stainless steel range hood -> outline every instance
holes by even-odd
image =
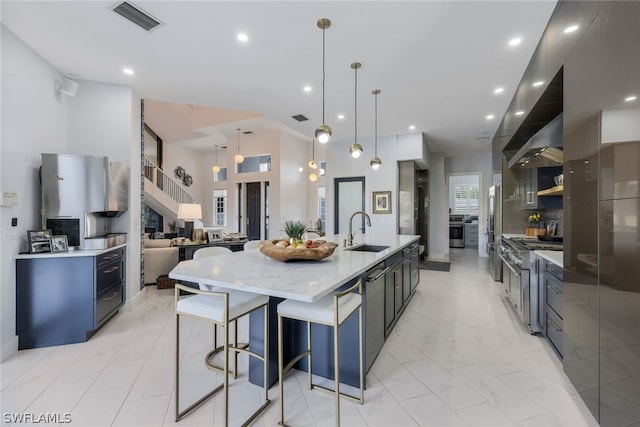
[[[508,161],[508,168],[528,168],[554,166],[561,166],[563,163],[563,115],[560,114],[551,121],[530,138],[516,154]]]

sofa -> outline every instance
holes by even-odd
[[[179,262],[179,248],[173,245],[172,239],[144,239],[144,276],[145,284],[156,284],[156,280],[159,276],[168,274]]]

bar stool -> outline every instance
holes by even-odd
[[[175,399],[175,421],[178,421],[222,389],[224,393],[224,425],[228,426],[229,392],[229,352],[247,354],[258,359],[263,362],[264,402],[247,420],[242,426],[248,425],[260,415],[271,403],[268,397],[268,308],[269,296],[240,291],[217,288],[212,291],[191,288],[177,283],[175,289],[176,340],[175,345],[175,382],[176,386]],[[210,360],[217,350],[214,340],[214,350],[209,352],[205,357],[204,363],[208,369],[219,371],[223,373],[223,383],[219,385],[196,401],[183,411],[179,410],[180,377],[179,373],[180,359],[180,316],[185,316],[206,321],[212,323],[215,329],[218,325],[224,328],[222,351],[223,351],[223,368],[217,367]],[[244,346],[235,345],[237,340],[233,343],[229,343],[229,324],[261,308],[264,310],[264,349],[263,356]],[[181,295],[182,291],[191,295]],[[234,368],[234,378],[236,373]]]
[[[358,332],[359,352],[359,364],[360,394],[359,398],[343,394],[342,395],[360,403],[364,403],[363,380],[362,305],[362,279],[358,279],[356,283],[348,289],[328,296],[314,303],[308,303],[290,300],[286,300],[277,305],[278,319],[278,354],[280,405],[280,424],[285,426],[284,419],[284,390],[283,383],[285,376],[299,360],[308,355],[308,375],[309,389],[318,388],[333,392],[335,396],[335,408],[336,426],[340,426],[340,402],[339,375],[339,347],[338,330],[340,325],[349,318],[352,313],[358,310],[359,322]],[[321,324],[333,327],[334,349],[334,368],[335,390],[331,390],[312,383],[311,323]],[[296,356],[283,368],[283,322],[285,318],[307,322],[307,349]]]

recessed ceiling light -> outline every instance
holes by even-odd
[[[415,130],[415,125],[410,125],[409,128],[411,130]]]
[[[512,39],[508,42],[509,46],[517,46],[521,44],[522,40],[520,37],[517,37]]]
[[[122,69],[123,73],[124,73],[128,75],[133,75],[134,73],[134,71],[132,69],[128,68],[124,68]]]
[[[312,87],[308,85],[306,86],[304,86],[303,89],[305,92],[310,92],[312,91]]]
[[[487,121],[488,120],[491,120],[495,118],[496,117],[492,114],[490,114],[486,116]]]
[[[534,87],[542,86],[544,83],[544,81],[537,81],[532,84],[533,88]]]
[[[343,120],[345,118],[344,114],[339,114],[337,117],[338,119]]]
[[[237,35],[237,39],[242,42],[247,42],[249,39],[248,35],[244,33],[238,33]]]
[[[496,94],[500,94],[504,92],[504,88],[502,87],[498,87],[494,89],[493,93]]]
[[[627,102],[631,102],[636,100],[637,98],[637,96],[635,95],[631,95],[625,98],[626,103]]]
[[[298,172],[302,173],[304,170],[304,168],[303,167],[299,167],[298,170]]]
[[[564,29],[564,33],[571,33],[575,31],[579,28],[578,25],[572,25]]]
[[[524,111],[519,111],[515,112],[516,117],[517,116],[520,116],[524,114]]]

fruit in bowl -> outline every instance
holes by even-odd
[[[260,246],[260,251],[265,255],[278,261],[301,260],[319,260],[330,256],[338,245],[337,243],[329,242],[322,240],[308,240],[305,242],[299,239],[295,239],[291,242],[286,240],[261,241]]]

